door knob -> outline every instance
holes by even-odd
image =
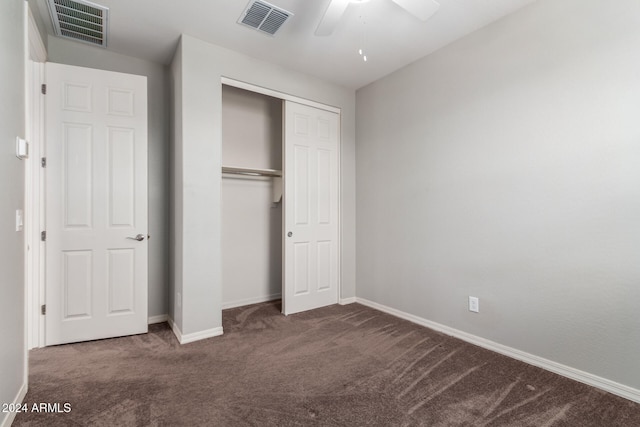
[[[127,239],[135,240],[139,241],[143,241],[144,240],[144,236],[143,234],[139,234],[134,237],[127,237]]]
[[[292,237],[293,233],[291,231],[287,233],[288,238],[289,237]]]

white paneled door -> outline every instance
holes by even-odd
[[[283,311],[286,315],[338,303],[339,271],[339,150],[340,126],[339,114],[285,100],[284,169],[285,190],[284,195],[284,267]]]
[[[50,345],[128,335],[147,332],[148,247],[147,240],[147,86],[145,77],[50,63],[46,67],[46,287],[46,344]]]

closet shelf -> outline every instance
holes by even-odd
[[[222,166],[222,174],[234,174],[254,176],[280,177],[282,176],[282,171],[273,169],[250,168],[231,166]]]

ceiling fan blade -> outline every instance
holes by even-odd
[[[350,0],[331,0],[315,32],[315,36],[330,36],[339,22],[343,14],[350,2]]]
[[[440,6],[438,2],[434,0],[391,0],[411,14],[415,16],[422,21],[426,21],[436,13]]]

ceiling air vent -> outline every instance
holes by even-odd
[[[289,17],[293,15],[292,13],[276,7],[268,3],[258,0],[252,0],[239,18],[238,23],[245,25],[273,36]]]
[[[83,0],[47,0],[53,25],[56,35],[67,38],[106,48],[107,44],[107,34],[108,8]]]

